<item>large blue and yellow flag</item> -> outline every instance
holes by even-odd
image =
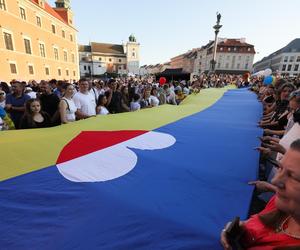
[[[97,117],[53,128],[2,132],[0,136],[1,167],[0,172],[0,249],[209,249],[221,249],[219,242],[220,231],[226,222],[237,215],[246,217],[252,190],[246,183],[256,178],[258,155],[253,149],[258,143],[256,137],[261,132],[255,125],[261,113],[261,108],[253,94],[245,90],[207,89],[196,95],[191,95],[179,107],[167,105],[135,112]]]

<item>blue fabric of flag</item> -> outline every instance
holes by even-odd
[[[0,183],[0,243],[1,249],[113,249],[222,249],[219,242],[219,236],[224,224],[235,216],[246,218],[252,194],[253,188],[247,185],[248,181],[256,179],[259,156],[253,148],[259,145],[257,138],[262,132],[256,125],[262,110],[253,93],[244,89],[228,91],[215,105],[201,112],[155,130],[170,134],[176,138],[176,143],[169,148],[151,151],[132,149],[138,156],[137,166],[130,172],[124,176],[114,180],[100,183],[73,183],[64,178],[54,166],[4,181]]]

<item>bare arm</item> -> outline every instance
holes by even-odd
[[[65,101],[63,100],[61,100],[59,104],[59,111],[62,125],[63,124],[69,123],[68,122],[66,118],[66,115],[67,105]]]
[[[76,114],[75,112],[77,119],[81,120],[79,119],[84,119],[89,118],[89,116],[85,114],[79,109],[77,109]]]

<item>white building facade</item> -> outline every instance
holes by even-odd
[[[99,77],[105,73],[109,73],[121,75],[129,74],[139,74],[139,60],[140,62],[139,48],[140,44],[136,42],[136,39],[132,34],[126,44],[114,44],[98,43],[92,42],[88,45],[79,45],[80,74],[81,77]]]
[[[253,64],[255,52],[253,45],[246,43],[246,40],[243,38],[239,39],[235,39],[219,38],[218,41],[216,59],[216,64],[215,69],[216,73],[220,73],[241,74],[247,72],[252,72],[253,68]],[[197,75],[209,72],[211,65],[211,61],[213,58],[213,52],[214,42],[212,41],[199,49],[198,48],[197,57],[195,60],[194,69],[193,75]]]
[[[290,42],[288,45],[264,58],[260,61],[254,64],[254,73],[269,68],[274,72],[276,72],[282,75],[293,76],[299,76],[300,74],[300,38],[297,38]]]

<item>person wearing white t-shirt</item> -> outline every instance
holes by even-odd
[[[33,88],[27,87],[26,87],[24,91],[24,93],[30,96],[32,100],[33,99],[36,99],[37,97],[36,91],[35,93],[32,89]]]
[[[96,105],[95,96],[89,92],[89,84],[87,80],[83,79],[82,78],[79,82],[79,92],[76,93],[73,98],[75,104],[77,108],[77,110],[76,114],[79,120],[80,119],[85,119],[96,115]]]

